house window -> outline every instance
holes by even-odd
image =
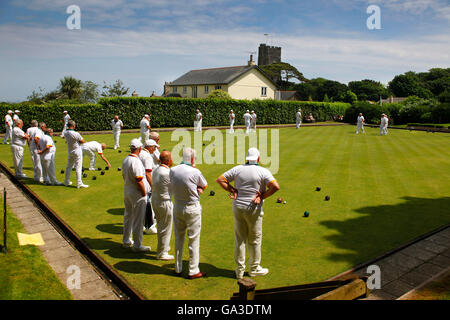
[[[267,96],[267,87],[261,87],[261,96]]]
[[[187,92],[187,88],[185,85],[183,88],[183,93],[186,94]]]
[[[206,85],[204,90],[205,94],[209,93],[209,87],[210,86]]]
[[[193,98],[197,98],[197,86],[193,86],[192,89],[192,96]]]
[[[177,87],[175,86],[171,89],[173,89],[173,93],[177,93]]]
[[[215,90],[221,90],[222,89],[221,85],[216,85],[215,88]]]

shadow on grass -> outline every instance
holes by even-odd
[[[411,197],[403,197],[404,202],[394,205],[385,205],[364,207],[354,210],[362,216],[343,221],[333,220],[324,221],[319,224],[336,231],[333,235],[324,236],[329,241],[339,250],[345,250],[345,253],[333,253],[328,255],[327,259],[334,262],[341,261],[348,262],[354,265],[361,263],[380,255],[437,228],[450,222],[450,197],[444,197],[435,199]]]
[[[110,208],[112,209],[108,209],[107,212],[112,215],[119,215],[123,216],[124,210],[124,208]]]
[[[113,223],[111,224],[100,224],[96,226],[96,229],[102,232],[112,234],[123,234],[123,224],[121,223]]]

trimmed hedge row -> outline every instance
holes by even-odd
[[[165,98],[133,97],[121,97],[119,98],[102,98],[95,104],[67,105],[51,106],[41,105],[37,106],[21,105],[0,105],[0,113],[3,117],[9,109],[19,109],[26,128],[32,119],[46,122],[48,127],[52,127],[56,131],[62,130],[63,124],[63,111],[67,110],[72,119],[76,121],[78,131],[92,131],[111,130],[110,123],[114,116],[118,115],[123,122],[125,129],[138,128],[140,121],[145,113],[151,114],[151,126],[155,128],[168,127],[192,127],[196,109],[200,110],[203,116],[203,126],[210,126],[229,125],[228,113],[232,108],[236,115],[236,124],[244,124],[243,115],[246,110],[254,110],[258,117],[258,124],[280,124],[295,123],[297,110],[301,107],[303,116],[312,113],[316,121],[323,121],[330,120],[337,115],[343,115],[350,104],[344,103],[309,102],[268,100],[231,100],[209,99]],[[1,125],[1,132],[5,131],[5,127]]]
[[[425,123],[409,123],[408,122],[407,127],[424,127],[437,128],[441,128],[450,129],[450,126],[447,127],[444,125],[429,124]]]

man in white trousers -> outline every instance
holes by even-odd
[[[81,145],[85,143],[85,141],[79,133],[75,131],[75,122],[72,120],[68,120],[68,129],[64,132],[64,137],[66,140],[68,152],[68,160],[65,173],[65,179],[64,184],[67,186],[72,185],[72,182],[70,181],[71,171],[73,167],[75,167],[77,183],[77,188],[86,188],[90,186],[83,184],[82,179],[82,152]]]
[[[302,123],[302,110],[300,109],[299,108],[296,114],[296,129],[299,129]]]
[[[39,182],[44,182],[41,163],[41,158],[38,152],[39,150],[38,143],[43,134],[42,130],[38,126],[38,122],[35,120],[31,120],[31,127],[27,129],[26,133],[30,138],[29,143],[29,148],[33,164],[34,170],[34,181]]]
[[[15,175],[17,179],[26,178],[28,177],[22,172],[23,166],[23,159],[24,147],[26,143],[30,139],[28,135],[22,130],[23,124],[22,120],[18,119],[14,124],[14,127],[12,131],[11,148],[13,158],[13,162],[15,170]]]
[[[246,159],[248,162],[244,165],[239,165],[226,172],[217,179],[218,184],[225,190],[230,192],[230,198],[233,199],[233,209],[235,229],[235,246],[234,255],[237,266],[236,271],[236,277],[240,279],[244,276],[246,259],[245,257],[246,243],[248,246],[249,254],[250,276],[265,275],[270,271],[266,268],[261,267],[261,246],[262,240],[263,200],[269,197],[280,189],[279,185],[268,169],[259,166],[260,154],[256,148],[250,148],[247,153]],[[231,186],[231,181],[235,181],[235,187]]]
[[[198,131],[201,132],[202,130],[202,113],[197,108],[196,112],[194,124],[194,131]]]
[[[151,131],[150,122],[150,116],[147,114],[145,114],[140,123],[140,127],[141,141],[143,143],[147,140],[149,139],[149,132]]]
[[[12,110],[8,110],[6,115],[5,118],[5,135],[3,140],[3,144],[9,144],[8,140],[10,140],[11,142],[12,134],[13,122],[12,118],[12,114],[13,114]]]
[[[252,110],[251,115],[251,129],[255,131],[253,132],[256,132],[256,128],[257,116],[255,112],[255,111]]]
[[[171,200],[170,175],[170,168],[172,165],[172,159],[170,151],[162,151],[160,157],[160,165],[152,171],[152,178],[153,184],[151,200],[152,207],[155,213],[156,220],[158,227],[158,242],[156,258],[160,260],[173,260],[174,256],[169,254],[172,229],[173,213],[173,204]]]
[[[96,169],[96,162],[97,154],[101,157],[103,161],[107,164],[108,168],[112,168],[111,167],[110,163],[104,155],[102,151],[106,149],[106,144],[104,143],[100,143],[96,141],[89,141],[91,142],[87,142],[83,143],[81,147],[82,151],[83,157],[87,155],[90,160],[90,164],[89,169],[91,171],[95,171]]]
[[[230,122],[230,128],[229,132],[230,134],[234,133],[234,128],[233,128],[235,120],[235,115],[233,111],[234,110],[230,110],[229,118]]]
[[[64,124],[62,132],[60,136],[60,137],[64,138],[64,135],[68,127],[68,122],[71,118],[69,114],[68,115],[68,111],[63,111],[64,116],[62,121],[63,121]]]
[[[150,186],[145,178],[145,170],[139,157],[142,147],[142,143],[137,139],[133,139],[130,144],[130,149],[131,153],[122,161],[122,174],[124,181],[124,213],[123,242],[122,246],[126,248],[130,248],[135,252],[149,252],[151,248],[142,244],[143,238],[143,233],[142,233],[147,200],[147,194],[150,190]]]
[[[249,112],[249,110],[246,110],[245,114],[243,116],[245,124],[246,130],[246,132],[244,133],[248,134],[250,133],[250,129],[252,117]]]
[[[115,144],[114,146],[114,150],[117,150],[115,149],[120,148],[120,137],[121,131],[123,128],[123,122],[119,119],[120,118],[116,115],[112,121],[111,123],[114,139]]]
[[[180,276],[182,272],[182,259],[186,230],[189,241],[189,268],[188,279],[194,279],[203,277],[207,274],[200,271],[199,266],[200,233],[201,231],[201,213],[200,196],[207,187],[207,182],[200,171],[195,166],[195,150],[190,148],[185,148],[183,151],[183,160],[180,165],[173,167],[170,171],[170,186],[172,191],[174,202],[173,212],[175,237],[175,273]]]
[[[39,148],[38,153],[41,159],[42,170],[44,179],[44,183],[47,185],[62,185],[62,183],[57,180],[55,173],[55,160],[56,148],[54,142],[52,138],[53,134],[53,129],[48,128],[45,132],[41,137],[38,144]]]
[[[383,113],[381,118],[380,121],[380,135],[387,135],[388,131],[387,133],[388,121],[389,121],[386,114]]]
[[[359,134],[359,130],[361,129],[363,134],[364,132],[365,134],[364,126],[365,118],[364,118],[362,113],[359,113],[359,116],[357,118],[357,125],[356,134]]]

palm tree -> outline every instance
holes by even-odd
[[[69,99],[73,99],[78,98],[81,96],[82,92],[82,81],[74,78],[71,76],[67,76],[63,78],[65,79],[61,79],[59,89],[62,94],[66,95]]]

